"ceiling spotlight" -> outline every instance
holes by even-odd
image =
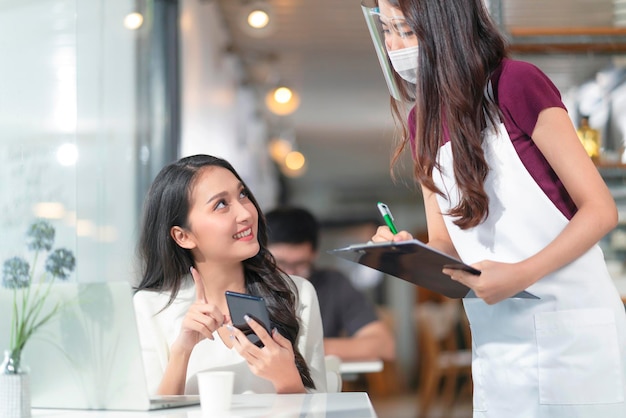
[[[142,26],[143,22],[144,19],[142,14],[135,12],[129,14],[125,16],[124,21],[124,25],[127,29],[131,30],[135,30]]]
[[[272,32],[274,26],[273,21],[274,15],[270,6],[266,1],[253,1],[243,6],[240,12],[240,23],[241,29],[251,36],[256,37],[260,37],[265,36]]]
[[[249,26],[255,29],[260,29],[264,28],[269,24],[270,18],[268,14],[265,10],[255,9],[249,13],[247,18],[247,22]]]
[[[293,97],[293,93],[290,88],[284,87],[280,87],[276,89],[275,89],[273,93],[273,97],[276,102],[283,104],[288,103]]]
[[[266,96],[265,101],[267,108],[273,113],[282,116],[293,113],[299,106],[300,102],[299,96],[292,90],[284,86],[280,86],[269,91]]]

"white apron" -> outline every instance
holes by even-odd
[[[527,289],[541,299],[508,299],[492,306],[477,298],[464,298],[464,304],[471,326],[473,345],[474,418],[549,417],[626,418],[626,313],[618,293],[607,271],[601,249],[596,245],[574,262],[543,278]],[[484,186],[489,197],[489,219],[477,227],[464,231],[452,223],[453,219],[444,215],[445,223],[460,258],[469,264],[485,260],[517,262],[537,253],[558,235],[568,221],[532,178],[517,154],[502,122],[497,133],[492,130],[487,131],[483,146],[490,171]],[[438,196],[439,206],[443,214],[458,203],[458,191],[453,177],[451,143],[447,142],[440,150],[438,155],[441,171],[434,170],[433,177],[436,184],[450,199]]]

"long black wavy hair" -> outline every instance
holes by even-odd
[[[188,230],[188,215],[190,211],[191,193],[200,172],[207,167],[221,167],[230,171],[243,185],[248,190],[244,182],[229,162],[223,159],[208,155],[194,155],[179,160],[164,167],[156,177],[147,193],[144,203],[138,251],[141,267],[141,281],[134,291],[170,291],[170,298],[164,309],[173,302],[181,288],[190,280],[189,271],[194,262],[191,251],[180,247],[169,234],[174,225]],[[296,364],[305,387],[315,388],[308,366],[297,348],[296,340],[300,330],[300,325],[296,312],[297,289],[288,277],[277,268],[275,260],[267,248],[267,227],[265,218],[256,199],[250,191],[249,198],[258,212],[258,239],[260,250],[255,256],[243,261],[246,292],[250,294],[263,297],[267,304],[272,328],[276,327],[282,335],[291,341],[294,351]]]
[[[494,98],[487,97],[485,89],[493,72],[509,54],[506,39],[492,20],[483,0],[385,0],[392,6],[400,9],[418,39],[419,49],[417,80],[414,93],[415,141],[415,152],[413,156],[415,179],[430,190],[443,195],[432,179],[433,169],[438,168],[437,155],[443,140],[443,128],[447,127],[452,147],[454,162],[454,175],[461,194],[460,202],[447,213],[456,218],[454,223],[464,230],[476,226],[487,218],[489,201],[483,185],[489,170],[482,148],[482,132],[486,127],[498,125],[500,111]],[[404,117],[398,110],[398,105],[393,103],[394,118],[402,122],[402,139],[392,158],[393,165],[405,148],[410,149],[411,133]],[[406,84],[399,84],[400,89],[406,89]],[[413,93],[404,91],[403,96]]]

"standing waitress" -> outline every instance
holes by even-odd
[[[617,213],[613,198],[578,139],[574,127],[553,83],[536,66],[508,58],[504,39],[490,19],[482,0],[380,0],[379,4],[363,8],[391,94],[394,113],[404,129],[394,160],[406,149],[412,153],[415,178],[422,185],[429,239],[428,244],[481,270],[480,276],[445,268],[444,273],[471,288],[477,297],[463,299],[472,330],[473,348],[474,417],[553,417],[626,418],[626,312],[607,269],[598,241],[617,224]],[[380,227],[372,241],[399,241],[413,238],[406,230],[394,235],[387,227]],[[519,299],[510,297],[525,289],[540,299]],[[402,107],[412,108],[407,119]]]

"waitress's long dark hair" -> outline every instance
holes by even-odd
[[[189,271],[194,262],[191,251],[180,247],[170,235],[171,227],[178,226],[188,230],[188,216],[190,209],[191,193],[200,172],[208,167],[221,167],[227,169],[245,186],[244,182],[232,166],[225,160],[210,155],[194,155],[179,160],[164,167],[156,177],[145,197],[138,250],[141,266],[142,280],[134,290],[166,291],[170,293],[170,298],[165,308],[171,304],[186,280],[190,280]],[[267,305],[272,326],[277,328],[283,336],[290,340],[293,346],[296,364],[305,387],[315,388],[308,366],[297,347],[296,340],[300,330],[300,325],[296,313],[297,290],[294,283],[283,273],[278,270],[274,259],[267,247],[267,228],[265,219],[256,199],[250,191],[249,198],[258,212],[258,240],[261,250],[253,257],[243,261],[246,291],[250,294],[263,297]]]
[[[461,194],[460,202],[447,213],[456,218],[454,223],[463,229],[471,228],[482,222],[488,215],[488,197],[484,188],[484,183],[489,170],[482,148],[482,130],[498,121],[499,111],[495,100],[489,100],[485,94],[485,88],[493,71],[508,54],[506,41],[493,22],[482,0],[385,0],[402,11],[408,23],[418,38],[419,52],[414,112],[415,132],[410,132],[404,115],[400,115],[397,105],[391,106],[396,120],[402,124],[403,135],[392,159],[394,165],[414,135],[415,145],[413,155],[415,177],[418,182],[434,192],[443,195],[433,182],[432,175],[434,168],[438,168],[437,154],[443,143],[443,127],[447,127],[454,161],[454,175]]]

